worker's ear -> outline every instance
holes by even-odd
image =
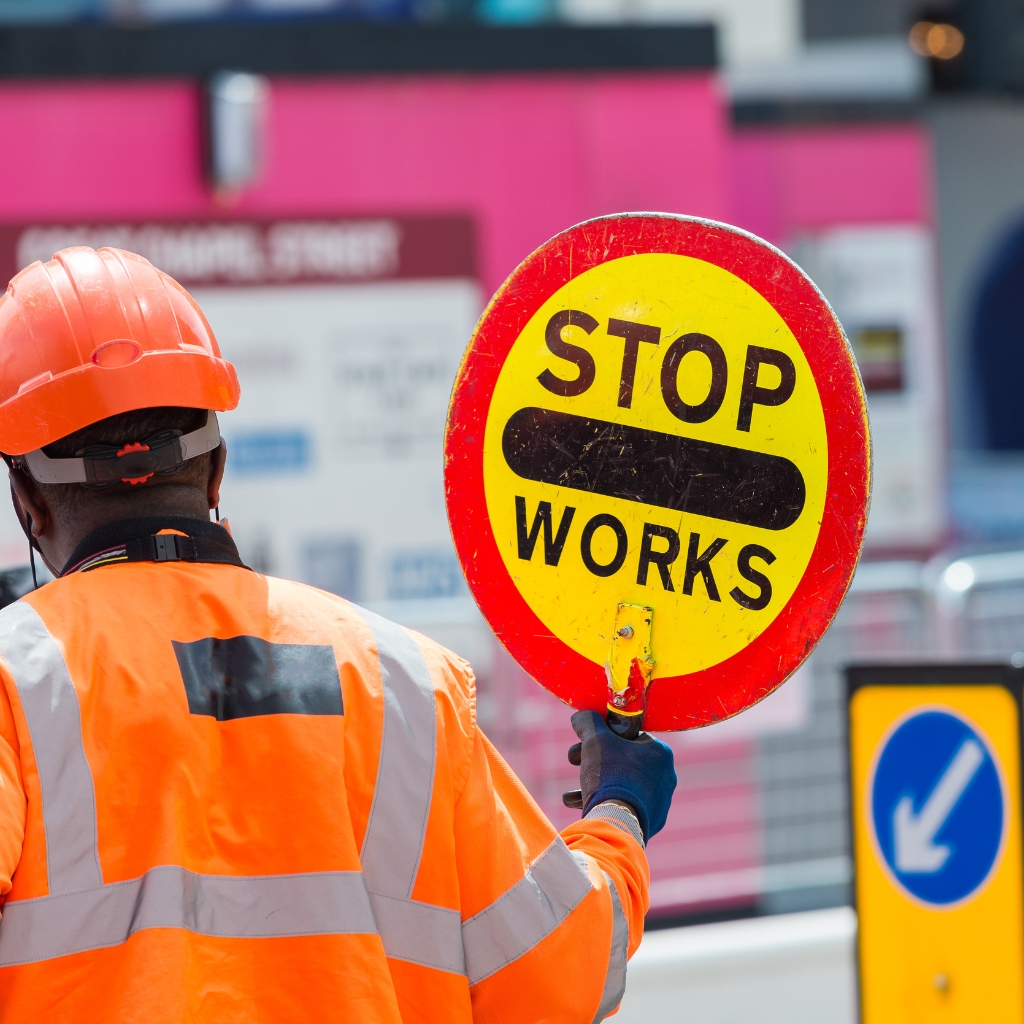
[[[219,446],[211,451],[207,487],[208,507],[213,510],[220,505],[220,488],[225,470],[227,450],[226,440],[221,439]]]
[[[21,509],[29,518],[32,537],[38,539],[52,529],[53,520],[46,500],[36,482],[32,477],[21,469],[13,468],[8,472],[14,499],[21,505]],[[23,518],[19,513],[19,519]]]

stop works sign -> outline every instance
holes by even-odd
[[[619,605],[651,608],[651,680],[647,693],[645,727],[666,730],[698,727],[734,715],[767,695],[796,669],[829,625],[850,583],[861,546],[869,491],[869,442],[865,398],[850,347],[833,312],[810,280],[784,254],[749,234],[719,223],[658,214],[636,214],[594,219],[558,235],[524,261],[493,297],[468,346],[453,391],[445,444],[445,481],[449,519],[462,568],[484,616],[513,657],[543,685],[575,708],[605,709],[609,652]]]

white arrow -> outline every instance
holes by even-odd
[[[979,743],[969,738],[961,746],[950,764],[935,786],[919,814],[913,813],[913,799],[909,796],[903,797],[895,808],[893,822],[896,869],[903,873],[934,873],[943,866],[951,852],[948,846],[935,844],[933,840],[984,761],[985,755]]]

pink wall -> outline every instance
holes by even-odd
[[[914,125],[732,130],[713,75],[674,73],[524,75],[279,79],[272,84],[267,174],[229,211],[216,207],[201,177],[199,95],[195,84],[184,81],[0,84],[0,121],[9,140],[0,163],[0,221],[67,219],[206,217],[219,214],[327,214],[343,212],[457,211],[473,213],[480,228],[481,277],[492,290],[525,255],[557,231],[590,216],[622,210],[652,209],[696,214],[732,221],[779,244],[798,231],[832,224],[877,221],[931,221],[931,149],[925,129]]]
[[[929,135],[923,126],[909,124],[892,126],[852,126],[741,130],[733,138],[731,148],[731,187],[737,224],[777,244],[784,244],[796,232],[838,224],[896,221],[930,223],[932,219],[932,155]]]
[[[273,82],[267,173],[230,213],[325,214],[342,212],[455,211],[476,214],[480,230],[481,274],[486,287],[494,289],[524,256],[557,231],[590,216],[621,210],[658,209],[729,219],[729,127],[714,78],[706,74],[624,73],[620,74],[450,77],[281,79]],[[18,145],[6,147],[0,166],[0,220],[205,217],[218,214],[200,175],[200,115],[197,87],[182,81],[0,85],[0,123]]]

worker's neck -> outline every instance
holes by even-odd
[[[94,507],[76,511],[73,516],[53,516],[51,528],[38,538],[44,559],[55,576],[62,571],[82,541],[97,530],[123,520],[147,517],[171,516],[208,521],[210,517],[205,495],[193,488],[178,488],[172,485],[159,488],[163,492],[175,492],[160,495],[160,500],[135,500],[139,495],[113,495],[109,502],[97,501]]]

